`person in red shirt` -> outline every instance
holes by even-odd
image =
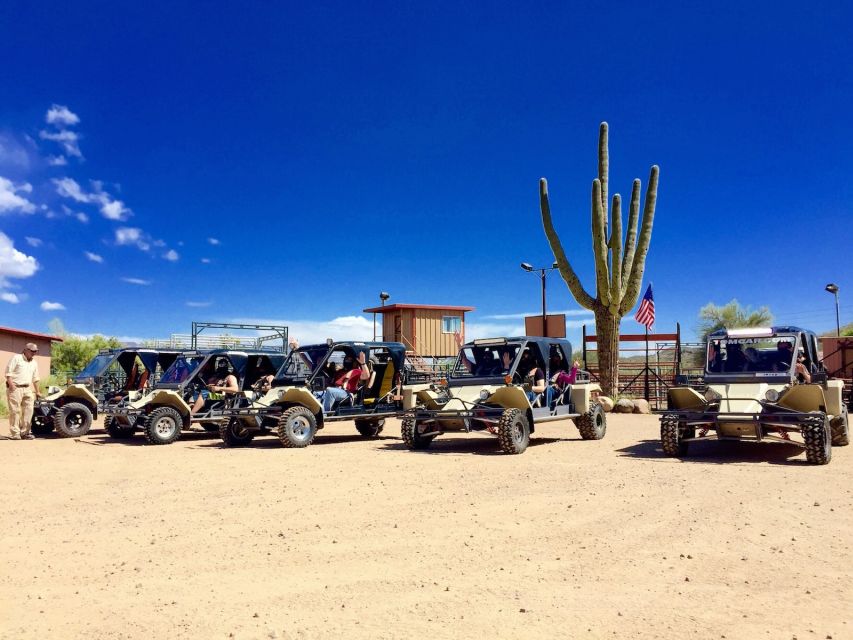
[[[363,381],[368,379],[370,375],[366,360],[366,354],[362,350],[355,359],[352,355],[345,356],[343,369],[330,373],[331,377],[330,384],[318,397],[322,402],[324,413],[328,413],[336,403],[347,398],[358,389],[359,384]]]

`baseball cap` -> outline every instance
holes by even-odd
[[[26,349],[32,352],[38,352],[38,346],[34,343],[26,343],[25,346]]]

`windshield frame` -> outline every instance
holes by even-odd
[[[722,335],[712,335],[708,337],[705,350],[704,376],[706,380],[713,382],[718,381],[735,381],[744,382],[749,380],[774,381],[789,380],[793,378],[796,361],[796,355],[801,347],[800,334],[791,332],[781,332],[768,335],[757,331],[755,335],[745,333],[734,336]],[[733,344],[744,345],[741,351],[746,351],[749,345],[762,341],[789,342],[793,345],[791,359],[787,369],[778,371],[763,370],[753,371],[712,371],[711,366],[711,356],[715,341],[718,345],[721,341],[726,341],[726,347]]]
[[[515,375],[521,356],[529,342],[525,340],[488,340],[486,341],[475,341],[464,345],[460,348],[453,366],[448,375],[448,386],[466,386],[470,384],[480,384],[498,381],[503,384],[506,377]],[[516,349],[507,373],[492,373],[484,375],[465,372],[467,368],[463,361],[471,362],[464,354],[466,349],[471,349],[476,359],[476,349],[483,353],[487,350],[500,357],[499,352],[504,348]],[[477,363],[471,363],[476,367]]]
[[[74,382],[79,382],[100,377],[117,359],[118,353],[101,353],[96,356],[87,364],[85,368],[74,377]]]
[[[290,352],[281,366],[276,373],[273,382],[273,386],[284,386],[298,384],[307,384],[321,371],[324,364],[334,349],[334,345],[307,345],[298,348]],[[318,355],[313,366],[307,376],[293,375],[287,375],[287,367],[304,353],[310,353]],[[303,359],[302,361],[307,368],[308,364]]]
[[[180,354],[174,361],[162,374],[155,387],[166,388],[177,388],[182,386],[193,380],[211,356],[208,354]],[[181,381],[170,381],[164,380],[171,369],[176,367],[179,362],[189,362],[198,361],[194,366],[188,366],[189,370],[189,374]]]

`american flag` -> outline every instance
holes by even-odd
[[[655,306],[653,297],[652,286],[650,283],[635,315],[635,320],[639,323],[644,325],[648,331],[653,328],[655,319]]]

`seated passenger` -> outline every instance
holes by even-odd
[[[575,383],[578,371],[579,371],[579,362],[576,360],[573,364],[571,371],[567,372],[561,369],[556,372],[551,378],[550,382],[558,397],[565,397],[571,390],[571,385]]]
[[[800,349],[798,355],[795,367],[795,372],[798,382],[807,384],[811,383],[811,374],[816,373],[816,368],[813,364],[809,365],[806,358],[804,350]]]
[[[727,373],[744,372],[747,362],[746,357],[745,357],[740,344],[729,344],[727,350],[727,355],[725,369]]]
[[[259,369],[260,377],[252,385],[252,390],[261,395],[270,390],[274,376],[274,373],[268,364],[264,363]]]
[[[330,412],[336,403],[347,398],[357,390],[360,383],[368,379],[370,375],[366,360],[365,352],[359,352],[357,359],[348,354],[345,358],[343,367],[339,372],[336,367],[333,373],[327,366],[325,371],[331,374],[329,386],[324,391],[319,391],[315,394],[322,404],[324,413]]]
[[[197,413],[202,410],[207,400],[219,400],[223,398],[225,393],[234,393],[239,392],[239,384],[235,375],[231,372],[231,368],[226,358],[218,358],[215,371],[207,378],[205,387],[193,394],[192,399],[193,404],[191,410],[192,413]]]
[[[748,347],[744,353],[746,360],[744,371],[756,372],[763,370],[761,363],[761,359],[758,350],[754,347]]]
[[[529,401],[532,405],[542,393],[546,390],[545,375],[542,367],[538,366],[529,349],[525,349],[521,357],[517,370],[523,377],[524,383],[530,386],[526,393]]]
[[[774,364],[774,369],[777,371],[787,371],[791,368],[793,353],[793,344],[789,341],[781,341],[777,343],[777,349],[776,358]]]

